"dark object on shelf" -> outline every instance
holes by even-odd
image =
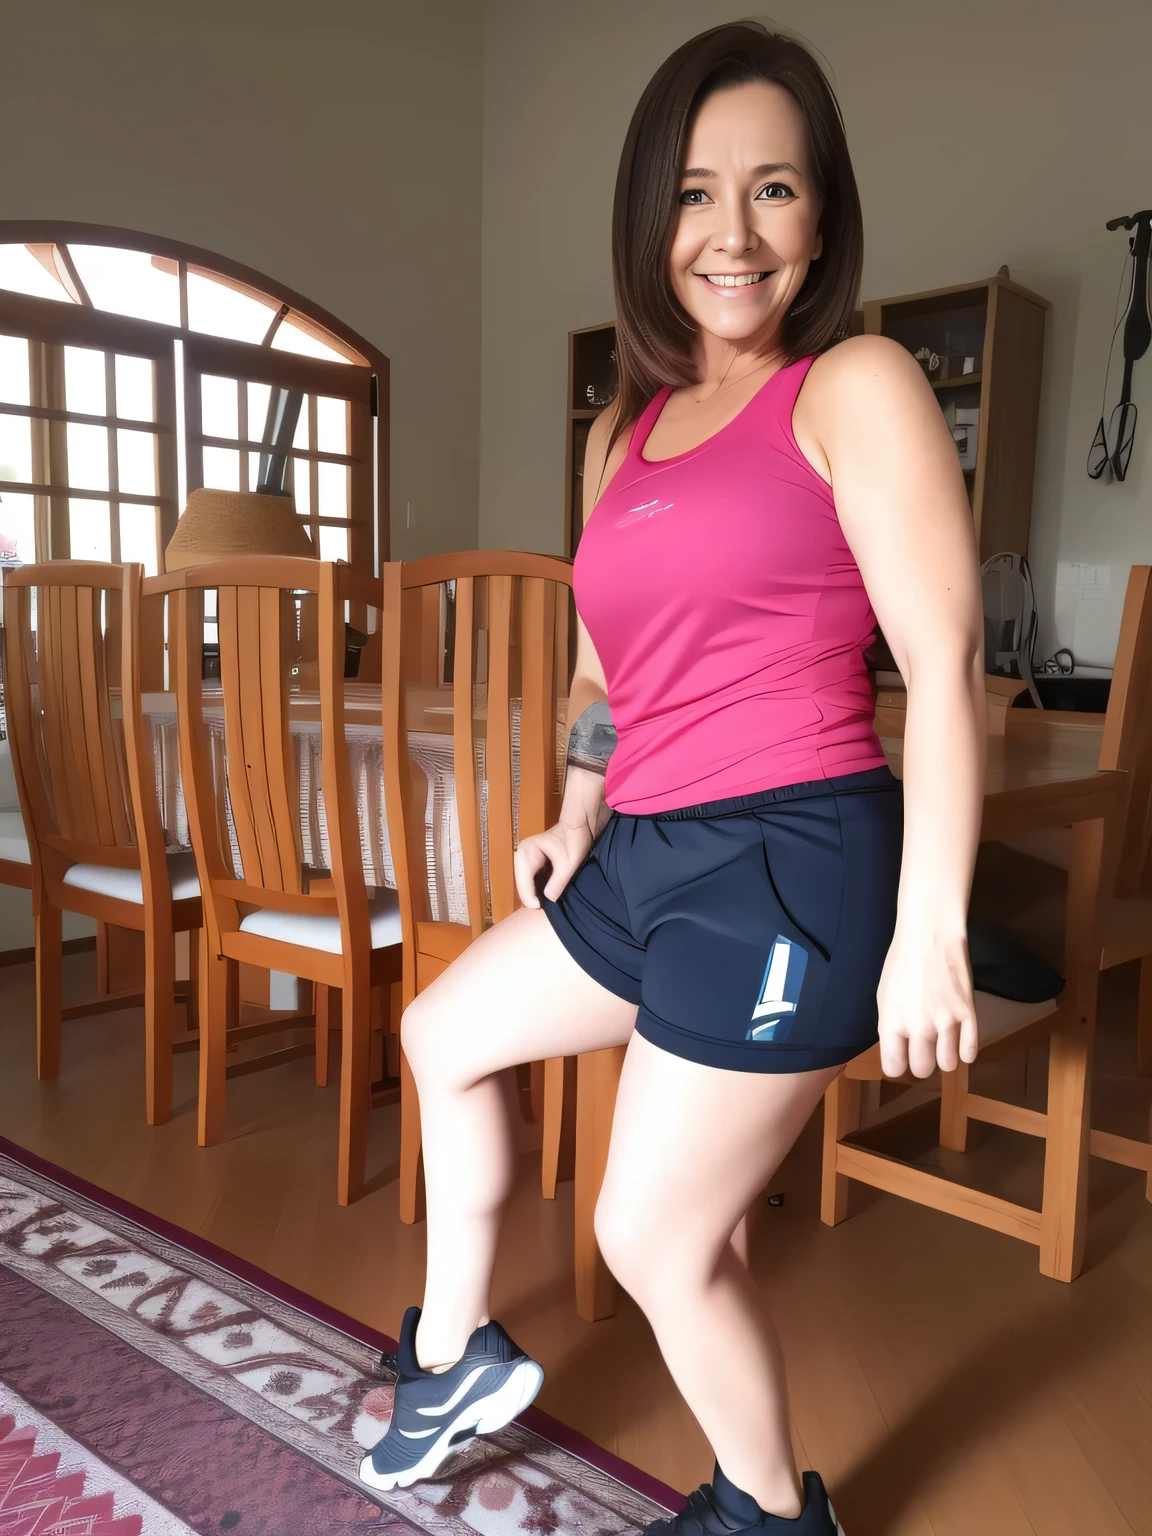
[[[202,648],[202,679],[219,679],[221,675],[220,668],[220,655],[219,644],[215,642],[205,642]]]
[[[1137,213],[1107,221],[1107,230],[1136,228],[1136,234],[1129,237],[1129,248],[1133,256],[1133,279],[1126,314],[1123,341],[1124,368],[1120,400],[1113,410],[1106,429],[1103,411],[1090,449],[1087,467],[1088,476],[1098,480],[1108,467],[1116,480],[1124,481],[1131,455],[1138,411],[1130,396],[1134,362],[1144,355],[1152,341],[1152,318],[1149,313],[1148,294],[1149,256],[1152,245],[1152,208]]]
[[[775,1208],[782,1207],[785,1203],[785,1196],[783,1193],[769,1194],[767,1200],[768,1205]]]
[[[1033,679],[1044,710],[1061,710],[1105,714],[1111,686],[1111,678],[1038,675]],[[1013,703],[1014,708],[1035,708],[1029,694],[1021,694]]]
[[[936,377],[941,380],[953,380],[980,374],[982,366],[982,355],[979,350],[948,347],[940,359],[939,370]]]
[[[970,921],[968,925],[968,944],[974,989],[1021,1003],[1038,1003],[1058,997],[1065,984],[1064,978],[1044,961],[1029,950],[1007,929],[991,921]]]

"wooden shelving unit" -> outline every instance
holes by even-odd
[[[888,335],[914,353],[925,346],[942,357],[966,354],[975,360],[971,373],[929,380],[943,409],[950,402],[978,413],[976,461],[964,474],[977,534],[981,561],[1002,550],[1028,553],[1046,318],[1049,301],[1012,281],[1005,266],[994,277],[969,284],[865,302],[854,318],[852,332]],[[582,466],[589,427],[615,389],[614,361],[615,327],[610,323],[569,332],[565,494],[566,554],[574,555],[582,528]]]
[[[977,535],[981,562],[1001,551],[1028,552],[1043,362],[1045,324],[1049,301],[1013,282],[1004,266],[996,276],[979,282],[864,303],[861,313],[865,332],[890,336],[914,353],[925,346],[942,358],[973,357],[973,371],[930,380],[942,409],[950,402],[979,412],[975,465],[963,471]]]

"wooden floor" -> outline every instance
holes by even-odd
[[[822,1471],[850,1536],[1129,1536],[1152,1536],[1152,1216],[1139,1174],[1093,1162],[1091,1231],[1085,1273],[1070,1287],[1040,1278],[1034,1248],[889,1197],[858,1189],[852,1219],[833,1231],[817,1220],[819,1117],[775,1181],[787,1196],[783,1209],[758,1206],[752,1226],[752,1269],[782,1333],[789,1364],[796,1440],[801,1459]],[[310,1061],[301,1060],[229,1083],[229,1139],[209,1151],[195,1147],[193,1055],[177,1056],[176,1114],[167,1126],[145,1127],[140,1010],[67,1023],[60,1079],[38,1085],[33,1068],[33,967],[0,969],[0,1134],[394,1336],[405,1306],[421,1297],[424,1233],[397,1220],[398,1109],[375,1112],[370,1143],[371,1192],[349,1210],[335,1205],[337,1089],[316,1090]],[[577,1317],[572,1298],[572,1186],[550,1204],[539,1197],[538,1160],[528,1151],[509,1212],[495,1285],[494,1312],[547,1369],[540,1407],[685,1492],[711,1474],[710,1451],[667,1378],[644,1319],[625,1296],[617,1318],[590,1326]],[[1104,978],[1100,1100],[1116,1129],[1146,1118],[1151,1084],[1124,1079],[1134,1005],[1134,972],[1127,967]],[[1037,1144],[1010,1133],[974,1126],[972,1154],[949,1163],[995,1188],[1039,1201]],[[82,1000],[94,983],[91,955],[66,959],[65,1002]],[[1043,1062],[1034,1052],[1031,1084],[1041,1083]]]

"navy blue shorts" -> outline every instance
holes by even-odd
[[[541,900],[558,938],[582,969],[613,993],[639,1006],[636,1031],[658,1047],[697,1063],[741,1071],[796,1072],[843,1064],[877,1042],[877,986],[894,930],[903,836],[903,797],[900,782],[885,766],[650,815],[613,813],[557,901]]]

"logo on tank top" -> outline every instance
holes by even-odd
[[[752,1014],[751,1023],[745,1038],[752,1041],[770,1042],[783,1039],[796,1012],[808,958],[807,951],[799,944],[778,934],[771,949],[761,986],[759,1000]]]
[[[675,502],[661,503],[660,498],[656,498],[631,509],[616,520],[614,526],[619,529],[650,518],[659,513],[674,508]]]

